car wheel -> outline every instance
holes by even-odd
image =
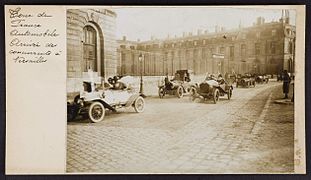
[[[228,100],[230,100],[232,95],[232,91],[231,87],[228,91],[227,96],[228,96]]]
[[[213,92],[213,100],[215,104],[216,104],[219,99],[219,95],[220,95],[219,91],[216,87]]]
[[[192,87],[191,86],[189,93],[190,91],[190,100],[193,101],[195,100],[197,92],[196,88]]]
[[[143,112],[145,107],[145,103],[144,99],[140,96],[135,100],[134,104],[134,108],[137,113],[139,113]]]
[[[183,96],[183,90],[182,86],[178,86],[176,90],[176,93],[178,98],[182,98]]]
[[[164,97],[165,93],[164,87],[160,87],[158,91],[159,97],[162,98]]]
[[[99,102],[94,102],[90,105],[88,113],[89,115],[89,119],[90,117],[91,122],[95,123],[99,122],[103,120],[105,115],[105,107]]]
[[[73,106],[68,106],[67,104],[67,121],[72,121],[77,117],[78,113],[78,109],[77,108]]]

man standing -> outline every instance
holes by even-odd
[[[287,99],[288,98],[289,88],[290,83],[291,79],[286,69],[285,71],[284,69],[283,74],[283,92],[285,95],[284,99]]]

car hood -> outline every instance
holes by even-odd
[[[219,83],[217,81],[213,80],[206,80],[201,83],[205,83],[211,86],[219,86]]]

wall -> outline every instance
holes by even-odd
[[[82,65],[84,55],[83,44],[84,36],[83,29],[86,25],[90,25],[96,29],[97,35],[96,53],[98,65],[98,75],[105,79],[117,73],[117,58],[116,29],[116,15],[114,12],[107,9],[71,9],[67,11],[67,92],[77,92],[81,86],[83,67],[83,63]]]

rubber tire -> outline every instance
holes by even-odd
[[[136,100],[135,100],[133,105],[134,107],[135,112],[140,113],[144,111],[145,107],[145,102],[143,98],[144,97],[138,96],[140,97],[136,98]],[[138,106],[141,101],[142,105],[142,108],[141,108]]]
[[[96,101],[92,103],[89,108],[88,113],[90,121],[94,123],[97,123],[103,120],[105,116],[105,108],[102,103]],[[100,118],[99,119],[95,119],[92,115],[92,110],[95,106],[99,106],[102,110],[102,114]]]
[[[78,115],[78,110],[73,108],[73,106],[71,109],[67,108],[67,121],[69,122],[74,120]]]
[[[182,86],[178,86],[176,90],[176,94],[178,98],[182,98],[183,96],[183,90]]]
[[[158,91],[159,96],[161,99],[165,96],[165,92],[164,87],[160,87]]]
[[[196,98],[197,92],[196,88],[192,87],[191,87],[189,91],[190,95],[190,101],[194,101]]]
[[[219,95],[220,95],[219,91],[216,87],[213,91],[213,100],[215,105],[219,99]]]

